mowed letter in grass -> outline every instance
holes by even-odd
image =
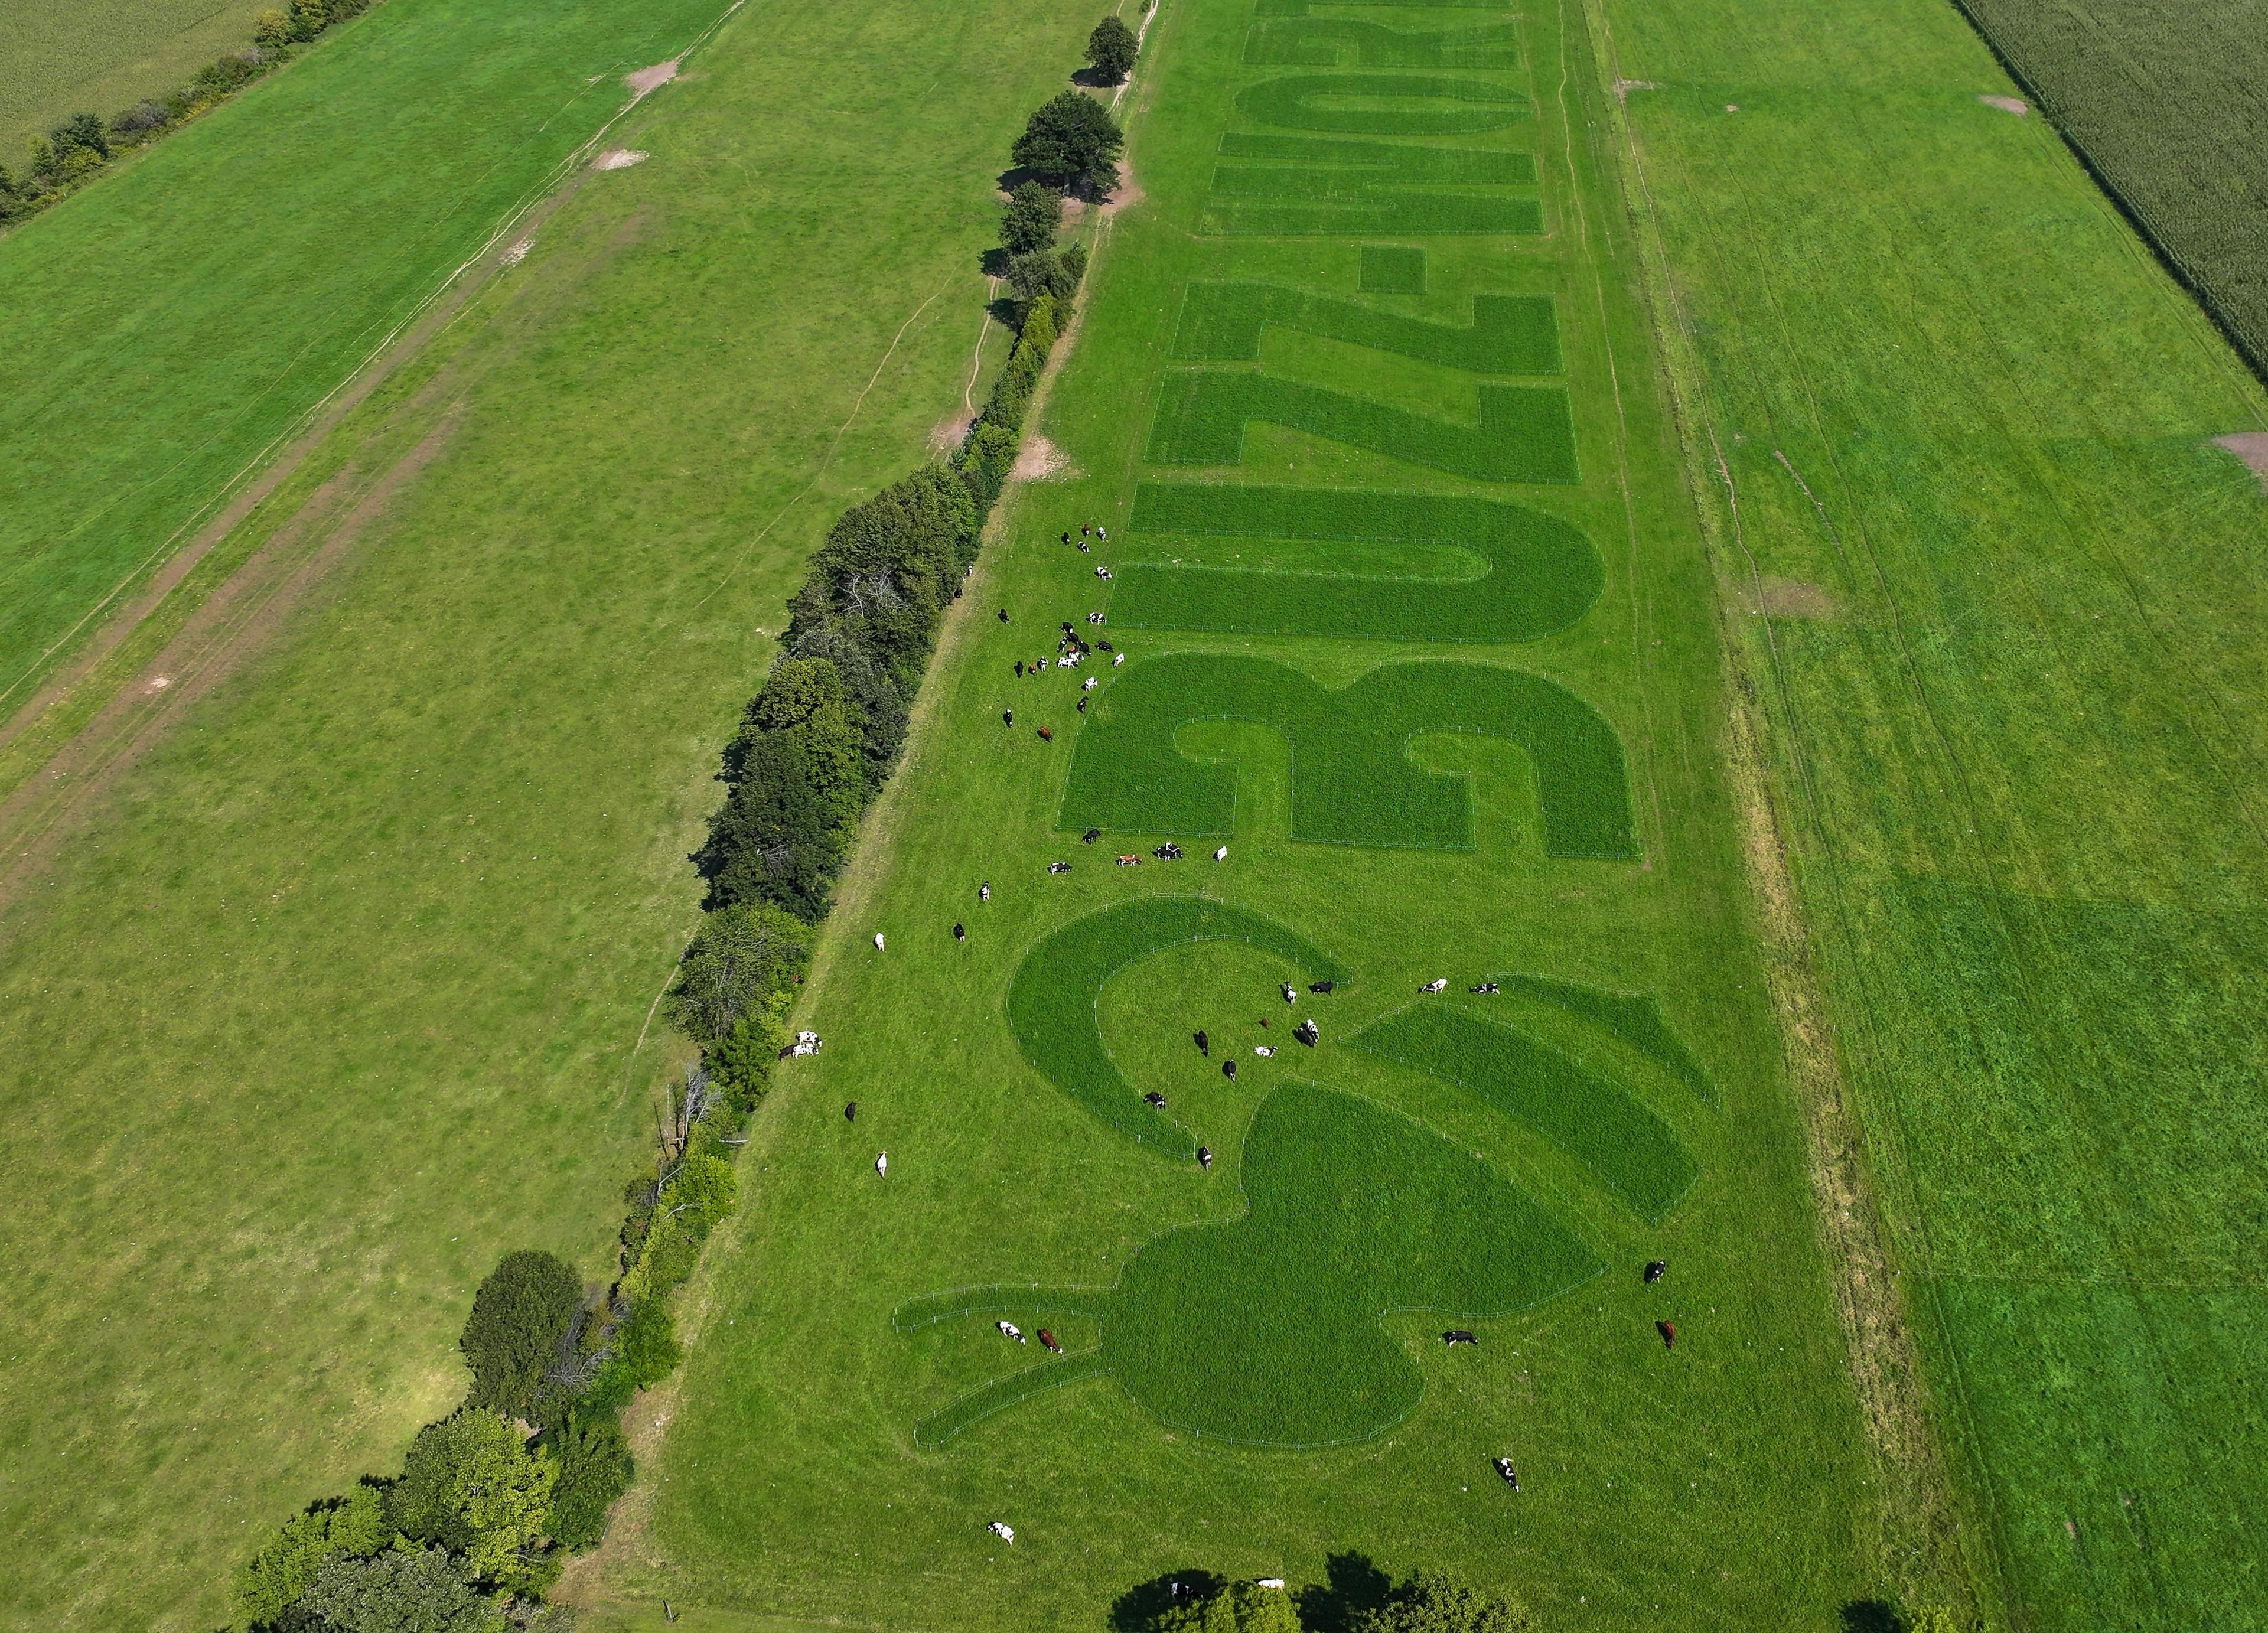
[[[596,1282],[610,1273],[623,1186],[652,1152],[646,1093],[668,1052],[630,1049],[695,919],[700,884],[684,861],[717,798],[718,751],[769,664],[783,604],[833,516],[908,469],[960,393],[988,293],[976,261],[996,230],[995,160],[1093,21],[1085,7],[903,3],[879,11],[747,5],[612,138],[652,157],[592,177],[467,312],[321,445],[250,526],[267,537],[305,524],[327,571],[240,651],[231,680],[171,716],[0,909],[0,1105],[11,1203],[0,1230],[11,1292],[0,1370],[0,1544],[11,1624],[211,1629],[240,1553],[302,1504],[396,1466],[414,1430],[456,1404],[468,1380],[454,1345],[475,1284],[509,1249],[550,1247]],[[645,6],[528,14],[493,59],[465,43],[497,15],[401,0],[350,30],[379,55],[371,94],[399,77],[437,95],[517,62],[597,74],[673,53],[698,30]],[[342,159],[328,126],[265,123],[299,66],[175,143],[239,143],[289,178]],[[234,283],[234,250],[216,245],[112,314],[145,335]],[[357,240],[342,232],[240,301],[245,324],[297,325]],[[129,243],[144,204],[133,184],[164,152],[33,224],[33,232],[96,232],[113,209]],[[446,154],[410,185],[433,213],[475,201]],[[584,57],[576,30],[608,20],[627,45]],[[558,103],[622,93],[574,79]],[[4,322],[31,322],[13,288]]]
[[[846,882],[802,1014],[826,1048],[784,1067],[748,1153],[747,1209],[712,1249],[702,1327],[608,1583],[623,1616],[828,1617],[887,1626],[1100,1626],[1117,1595],[1174,1568],[1316,1580],[1330,1549],[1455,1569],[1527,1598],[1552,1626],[1829,1628],[1883,1580],[1875,1504],[1754,953],[1719,756],[1724,714],[1707,581],[1635,307],[1617,200],[1581,129],[1600,114],[1580,19],[1551,8],[1381,7],[1359,23],[1241,0],[1166,0],[1125,109],[1141,200],[1104,225],[1077,342],[1041,427],[1079,474],[1022,489],[949,634],[905,763]],[[1054,664],[1064,626],[1097,647],[1079,666]],[[1508,1454],[1522,1474],[1515,1498],[1489,1461]]]

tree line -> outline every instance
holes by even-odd
[[[1086,269],[1083,246],[1058,245],[1064,187],[1108,188],[1124,138],[1101,105],[1073,91],[1034,114],[1012,158],[1048,180],[1012,194],[1002,221],[1014,342],[965,438],[946,459],[918,468],[837,518],[792,600],[778,656],[726,745],[718,775],[726,792],[695,861],[709,884],[704,915],[664,997],[665,1017],[701,1049],[671,1098],[655,1155],[630,1181],[613,1278],[593,1288],[548,1251],[511,1253],[480,1285],[460,1342],[472,1382],[458,1410],[418,1431],[397,1475],[372,1479],[290,1519],[238,1570],[232,1627],[239,1633],[370,1633],[409,1628],[468,1633],[565,1625],[543,1596],[573,1552],[593,1546],[635,1470],[621,1415],[637,1394],[666,1378],[682,1358],[671,1306],[708,1237],[737,1205],[736,1154],[790,1038],[787,1022],[858,820],[901,756],[909,714],[947,612],[974,567],[984,524],[1009,481],[1027,409]],[[1067,96],[1101,116],[1068,113]]]
[[[45,210],[104,171],[114,159],[141,147],[221,102],[291,57],[296,47],[313,41],[328,29],[367,10],[373,0],[293,0],[288,9],[270,8],[256,14],[252,45],[224,55],[198,70],[186,85],[166,97],[143,99],[106,121],[92,112],[77,113],[33,140],[27,168],[19,176],[0,163],[0,225]]]

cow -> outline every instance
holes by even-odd
[[[1160,1109],[1166,1105],[1166,1099],[1161,1092],[1152,1091],[1145,1093],[1142,1097],[1145,1104],[1154,1109]]]
[[[1421,988],[1421,992],[1426,994],[1437,994],[1444,991],[1448,983],[1446,978],[1437,978]]]
[[[886,951],[885,937],[883,932],[877,931],[873,938],[873,944],[877,951]]]
[[[1083,715],[1087,711],[1090,701],[1088,697],[1082,695],[1079,700],[1077,705],[1077,712]]]
[[[1235,1060],[1232,1058],[1224,1061],[1222,1069],[1224,1076],[1232,1082],[1235,1081],[1237,1075],[1237,1067]]]
[[[1667,1320],[1656,1320],[1655,1327],[1664,1343],[1666,1349],[1674,1349],[1676,1339],[1676,1330],[1674,1323]]]
[[[1097,828],[1090,828],[1082,835],[1082,842],[1091,844],[1096,842],[1101,836],[1101,830]]]
[[[1294,1031],[1294,1038],[1307,1047],[1314,1048],[1319,1041],[1320,1032],[1316,1023],[1312,1017],[1304,1020]]]
[[[1292,984],[1287,982],[1281,985],[1281,992],[1284,1001],[1288,1004],[1297,1003],[1297,989]]]
[[[1003,717],[1004,725],[1012,727],[1013,720],[1012,710],[1004,710]]]
[[[1520,1482],[1515,1469],[1509,1457],[1498,1457],[1493,1460],[1494,1467],[1501,1478],[1513,1492],[1517,1493],[1521,1490]]]
[[[1043,1346],[1050,1352],[1058,1356],[1064,1353],[1063,1347],[1048,1328],[1039,1328],[1037,1335]]]
[[[1227,846],[1224,845],[1216,850],[1213,855],[1213,859],[1218,863],[1224,862],[1228,853]]]
[[[1209,1040],[1207,1033],[1202,1029],[1194,1033],[1194,1041],[1201,1054],[1209,1056]]]
[[[1311,993],[1329,995],[1335,990],[1336,981],[1322,980],[1311,982],[1308,989]]]
[[[966,942],[967,937],[963,923],[956,922],[953,927],[953,933],[955,939],[960,942]]]
[[[991,887],[988,881],[980,884],[980,901],[989,902],[991,895]]]
[[[1469,992],[1475,995],[1497,995],[1499,991],[1499,984],[1492,980],[1469,987]]]
[[[856,1100],[846,1103],[843,1114],[847,1122],[855,1122],[858,1107]]]
[[[998,613],[998,621],[1005,624],[1010,622],[1010,616],[1007,610],[1004,606]]]
[[[1197,1155],[1201,1168],[1209,1171],[1213,1160],[1212,1154],[1208,1146],[1199,1145]]]
[[[1013,1340],[1020,1344],[1028,1342],[1024,1335],[1012,1323],[1004,1319],[996,1321],[996,1327],[1002,1335]]]
[[[1036,735],[1044,741],[1053,742],[1053,736],[1051,731],[1047,727],[1043,725],[1036,728]]]
[[[887,1151],[878,1153],[874,1166],[878,1176],[886,1177],[887,1169]]]
[[[1013,666],[1015,676],[1019,678],[1024,678],[1026,672],[1025,663],[1021,660],[1016,660]]]
[[[987,1527],[990,1532],[1012,1546],[1014,1540],[1013,1529],[1000,1520],[990,1521]]]
[[[1057,861],[1049,863],[1048,871],[1051,874],[1067,874],[1071,870],[1071,864],[1066,861]]]
[[[1443,1333],[1442,1338],[1446,1347],[1454,1347],[1461,1344],[1477,1346],[1477,1335],[1469,1329],[1450,1329]]]
[[[1272,1058],[1275,1053],[1273,1047],[1266,1045],[1258,1045],[1254,1047],[1254,1055],[1263,1058]]]
[[[1646,1262],[1643,1274],[1644,1282],[1649,1285],[1660,1280],[1666,1270],[1666,1261],[1655,1260]]]

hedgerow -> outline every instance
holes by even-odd
[[[1429,732],[1483,736],[1509,740],[1525,749],[1534,771],[1547,849],[1553,857],[1630,860],[1637,856],[1626,767],[1619,738],[1594,708],[1553,681],[1516,671],[1467,663],[1418,662],[1388,665],[1336,692],[1274,660],[1211,654],[1174,654],[1134,666],[1106,693],[1080,736],[1060,810],[1058,827],[1192,836],[1226,836],[1235,823],[1235,768],[1184,758],[1174,743],[1180,726],[1204,719],[1249,721],[1280,732],[1292,748],[1291,836],[1302,842],[1458,850],[1471,845],[1470,793],[1464,778],[1422,772],[1408,760],[1409,740]]]
[[[1288,76],[1249,86],[1237,95],[1236,107],[1247,118],[1278,128],[1373,135],[1462,135],[1491,131],[1534,117],[1534,104],[1527,95],[1508,86],[1487,81],[1442,76],[1341,74]],[[1359,109],[1344,105],[1351,99],[1404,104],[1450,101],[1465,107],[1383,106]]]
[[[1360,250],[1359,291],[1366,293],[1422,295],[1425,291],[1424,251],[1417,248],[1384,246],[1366,246]]]
[[[1067,924],[1037,943],[1023,959],[1012,982],[1007,1008],[1011,1027],[1027,1058],[1049,1082],[1124,1134],[1175,1158],[1192,1156],[1197,1142],[1176,1121],[1147,1107],[1112,1061],[1102,1041],[1096,1007],[1104,985],[1128,965],[1169,947],[1200,941],[1233,940],[1276,954],[1302,980],[1349,981],[1348,969],[1296,932],[1260,915],[1207,898],[1156,895],[1114,907]]]
[[[1351,64],[1366,68],[1464,68],[1510,70],[1521,64],[1516,26],[1497,23],[1427,32],[1405,32],[1377,23],[1341,18],[1302,18],[1259,21],[1248,33],[1244,60],[1248,65],[1263,66],[1338,67]]]
[[[1476,644],[1535,640],[1571,626],[1594,604],[1604,585],[1603,565],[1589,540],[1572,524],[1531,509],[1491,500],[1362,490],[1280,489],[1242,485],[1145,482],[1138,486],[1130,526],[1135,533],[1453,546],[1486,563],[1483,577],[1461,580],[1210,567],[1134,561],[1119,569],[1110,617],[1121,626]]]
[[[1190,369],[1170,371],[1164,379],[1145,457],[1165,465],[1234,465],[1241,460],[1245,425],[1256,418],[1386,456],[1477,480],[1532,483],[1572,483],[1579,479],[1570,404],[1564,388],[1482,384],[1478,388],[1478,423],[1472,426],[1445,421],[1301,382],[1248,371]]]
[[[1719,1092],[1715,1082],[1668,1023],[1655,996],[1608,991],[1537,975],[1505,975],[1498,979],[1502,991],[1535,1000],[1591,1021],[1666,1069],[1709,1105],[1718,1104]]]
[[[1557,375],[1563,370],[1557,322],[1552,300],[1544,297],[1484,293],[1473,297],[1470,325],[1437,323],[1298,289],[1267,284],[1196,282],[1189,285],[1174,342],[1173,356],[1189,362],[1260,361],[1262,330],[1271,324],[1480,374]]]
[[[26,172],[19,178],[0,165],[0,226],[44,210],[102,173],[114,158],[146,144],[214,107],[289,59],[295,47],[312,41],[327,30],[366,11],[373,0],[292,0],[289,7],[263,11],[254,17],[253,43],[201,67],[187,85],[161,99],[145,99],[105,121],[91,111],[77,114],[33,141]]]
[[[1182,1431],[1252,1445],[1312,1447],[1369,1438],[1407,1417],[1423,1395],[1423,1376],[1379,1323],[1388,1311],[1423,1309],[1451,1320],[1512,1315],[1597,1274],[1601,1263],[1581,1243],[1491,1166],[1419,1124],[1348,1096],[1295,1083],[1263,1101],[1244,1146],[1240,1177],[1249,1210],[1240,1219],[1172,1229],[1145,1242],[1110,1294],[1077,1294],[1101,1320],[1099,1365],[1146,1409]],[[1042,1388],[1092,1373],[1075,1356],[1057,1372],[1038,1367],[993,1381],[924,1418],[916,1434],[932,1443]],[[983,1306],[1013,1314],[1061,1308],[1060,1295],[1033,1289],[1022,1305]]]
[[[1690,1188],[1698,1169],[1672,1129],[1627,1090],[1523,1033],[1437,1005],[1418,1005],[1374,1022],[1355,1037],[1356,1047],[1465,1087],[1510,1117],[1528,1125],[1587,1168],[1602,1184],[1650,1223],[1659,1223]]]

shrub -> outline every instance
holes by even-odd
[[[402,1477],[387,1494],[387,1517],[398,1529],[414,1539],[438,1543],[463,1557],[479,1578],[512,1585],[527,1582],[535,1572],[534,1546],[549,1529],[550,1496],[558,1473],[558,1464],[548,1451],[532,1451],[520,1431],[497,1412],[469,1407],[419,1431],[407,1456]]]
[[[1123,133],[1100,102],[1074,90],[1059,93],[1030,115],[1026,129],[1012,147],[1013,162],[1041,175],[1075,181],[1100,175],[1123,149]]]
[[[256,45],[269,49],[280,49],[289,45],[294,38],[292,16],[280,9],[268,7],[254,15],[253,37]]]
[[[297,41],[311,41],[328,26],[331,19],[327,0],[293,0],[290,15],[291,38]]]
[[[1074,243],[1064,249],[1060,257],[1063,267],[1071,282],[1071,290],[1064,298],[1063,304],[1068,305],[1068,294],[1076,292],[1077,288],[1083,279],[1088,259],[1086,248],[1082,245]]]
[[[1115,84],[1123,80],[1135,66],[1140,44],[1135,32],[1116,15],[1106,16],[1090,33],[1086,49],[1087,63],[1106,82]]]
[[[1025,311],[1020,340],[1035,351],[1043,362],[1057,341],[1060,305],[1054,296],[1043,294],[1036,298]]]
[[[166,109],[152,100],[145,99],[115,115],[109,123],[113,136],[129,142],[142,141],[170,122],[170,116]]]
[[[1048,247],[1053,243],[1062,218],[1062,194],[1028,180],[1018,185],[1011,194],[1004,215],[1001,236],[1002,244],[1013,254]]]
[[[576,1552],[594,1545],[601,1538],[608,1509],[630,1484],[636,1467],[618,1419],[613,1413],[572,1414],[549,1443],[560,1467],[552,1497],[552,1535],[561,1546]]]
[[[1013,256],[1005,279],[1013,295],[1020,301],[1032,302],[1042,296],[1051,296],[1059,302],[1069,298],[1078,281],[1070,272],[1059,254],[1049,249],[1038,249]]]
[[[713,1049],[735,1033],[745,1020],[769,1020],[792,999],[793,986],[809,961],[809,927],[788,913],[768,904],[742,904],[708,915],[686,952],[665,1002],[672,1022],[704,1047]]]
[[[1420,1571],[1395,1589],[1383,1605],[1357,1612],[1351,1622],[1351,1633],[1523,1633],[1533,1625],[1523,1608],[1510,1601],[1487,1594],[1440,1570]]]
[[[674,1334],[673,1319],[666,1301],[658,1296],[641,1299],[616,1335],[616,1359],[621,1363],[622,1375],[634,1388],[646,1388],[667,1377],[682,1359],[682,1350]]]
[[[92,153],[99,158],[107,159],[111,151],[102,121],[94,114],[82,112],[73,116],[50,131],[50,142],[59,154],[66,154],[75,150]]]
[[[574,1271],[554,1254],[540,1250],[510,1253],[481,1284],[460,1342],[475,1377],[468,1404],[515,1416],[527,1415],[547,1372],[561,1358],[562,1344],[581,1304],[581,1285]]]
[[[1173,1606],[1149,1623],[1154,1633],[1300,1633],[1300,1622],[1292,1596],[1282,1589],[1263,1587],[1249,1582],[1235,1582],[1205,1597]]]
[[[388,1552],[364,1560],[338,1556],[326,1561],[299,1607],[320,1629],[344,1633],[504,1633],[505,1617],[477,1590],[478,1574],[439,1548]]]
[[[271,1623],[306,1593],[324,1562],[335,1555],[364,1556],[383,1548],[391,1536],[380,1496],[375,1488],[362,1485],[345,1499],[317,1505],[287,1521],[274,1538],[239,1570],[234,1586],[232,1629],[247,1629]]]

